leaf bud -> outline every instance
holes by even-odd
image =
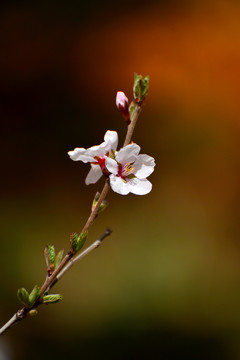
[[[61,250],[57,253],[57,254],[55,258],[54,269],[56,269],[59,265],[62,260],[64,251],[63,249]]]
[[[78,246],[77,251],[79,251],[83,246],[86,240],[88,235],[88,231],[86,231],[82,232],[79,236],[78,241]]]
[[[52,294],[44,296],[43,295],[42,302],[46,304],[51,303],[56,303],[62,300],[62,295],[60,294]]]
[[[28,291],[24,288],[20,288],[20,290],[19,288],[17,292],[17,296],[19,300],[19,301],[27,307],[29,307],[29,295]]]
[[[107,200],[103,200],[98,210],[98,214],[99,213],[105,210],[108,205],[109,204]]]
[[[39,286],[35,285],[29,296],[29,305],[30,307],[34,305],[38,298],[41,291],[41,288]]]
[[[48,245],[48,256],[50,264],[53,264],[55,259],[55,249],[53,245]]]
[[[77,246],[78,241],[78,237],[79,237],[77,233],[71,233],[70,236],[70,243],[73,250],[76,251],[75,249]]]
[[[83,246],[87,238],[88,232],[87,230],[79,235],[76,233],[72,233],[70,239],[71,246],[74,253],[77,253]]]
[[[131,120],[132,120],[136,110],[137,105],[135,101],[133,100],[130,105],[129,107],[130,119]]]
[[[149,83],[149,76],[147,76],[144,78],[143,79],[142,75],[134,74],[134,78],[133,95],[136,102],[136,103],[140,105],[147,95],[148,91]]]
[[[92,205],[92,212],[96,206],[98,201],[100,197],[100,193],[98,192],[97,192],[94,198]]]

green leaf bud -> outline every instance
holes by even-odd
[[[98,192],[97,192],[94,198],[92,205],[92,211],[93,211],[100,197],[100,193]]]
[[[19,300],[19,301],[27,307],[29,307],[29,295],[28,291],[24,288],[20,288],[20,290],[19,288],[17,292],[17,296]]]
[[[41,288],[39,286],[35,285],[32,291],[29,296],[29,307],[33,306],[37,300],[41,291]]]
[[[136,101],[132,101],[129,108],[130,116],[130,120],[132,121],[134,115],[137,105],[135,102]]]
[[[77,233],[71,233],[70,238],[70,243],[72,248],[75,252],[78,250],[76,250],[78,246],[78,242],[79,236]]]
[[[75,251],[79,251],[83,246],[86,240],[88,235],[88,231],[86,231],[84,232],[79,235],[78,242],[77,250]]]
[[[103,200],[99,208],[98,213],[100,213],[100,212],[104,211],[109,204],[107,200]]]
[[[57,254],[55,258],[54,269],[56,269],[59,265],[62,260],[63,256],[63,254],[64,250],[62,250],[64,249],[60,250]]]
[[[62,295],[60,294],[52,294],[44,296],[43,295],[42,302],[46,304],[52,303],[56,303],[62,300]]]
[[[105,200],[104,199],[99,207],[97,214],[98,212],[98,214],[103,211],[107,207],[109,203]],[[100,197],[100,194],[101,193],[97,192],[94,198],[92,205],[92,212],[96,206],[98,202]],[[115,157],[115,152],[111,153],[111,156],[108,156],[114,159]]]
[[[49,245],[47,246],[48,250],[48,256],[49,262],[50,264],[54,264],[55,258],[55,249],[53,245]]]
[[[143,79],[142,75],[137,75],[135,72],[134,76],[134,80],[133,93],[136,103],[140,103],[144,100],[147,95],[149,86],[149,76],[147,76],[144,78]]]

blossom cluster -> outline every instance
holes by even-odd
[[[146,178],[154,171],[155,163],[154,158],[144,154],[140,154],[140,146],[135,143],[129,144],[117,151],[118,141],[118,132],[109,130],[105,133],[104,140],[100,145],[93,146],[87,149],[83,148],[76,148],[68,153],[71,159],[75,161],[81,161],[85,163],[90,163],[91,168],[86,178],[85,183],[90,184],[96,183],[103,174],[107,178],[113,191],[122,195],[126,195],[130,193],[138,195],[144,195],[149,193],[152,188],[152,183]],[[128,103],[128,99],[123,92],[117,92],[116,104],[125,121],[130,125],[130,115]]]
[[[116,151],[118,143],[118,134],[114,131],[107,131],[104,137],[104,142],[99,145],[94,146],[87,149],[83,148],[76,148],[68,153],[71,159],[75,161],[81,161],[85,163],[89,162],[91,164],[91,168],[85,180],[86,185],[96,183],[102,175],[105,175],[109,180],[112,190],[122,195],[126,195],[130,193],[140,195],[144,195],[150,192],[152,188],[151,182],[146,179],[154,170],[155,163],[154,158],[143,154],[139,154],[141,147],[134,143],[129,144],[118,151]]]

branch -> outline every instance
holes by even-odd
[[[39,287],[39,295],[37,295],[33,305],[29,305],[29,303],[16,313],[14,315],[0,330],[0,335],[2,335],[6,330],[25,317],[43,303],[44,299],[43,298],[46,292],[53,287],[72,266],[93,250],[100,246],[104,239],[111,234],[112,230],[107,229],[102,236],[86,249],[78,255],[76,255],[76,251],[71,247],[66,256],[62,260],[55,270],[52,273],[49,271],[47,277],[40,290]],[[125,140],[123,146],[124,147],[130,143],[141,109],[141,105],[147,93],[148,85],[148,76],[144,80],[142,77],[135,74],[134,85],[135,110],[130,123],[128,123],[128,128]],[[100,195],[100,196],[82,230],[81,234],[86,233],[96,218],[100,207],[110,188],[109,181],[107,179]],[[50,270],[48,265],[48,270]]]
[[[112,230],[108,228],[102,235],[98,240],[97,240],[81,253],[73,259],[70,260],[67,266],[63,269],[61,273],[59,273],[49,287],[49,289],[53,287],[60,279],[72,266],[78,262],[92,251],[100,246],[103,240],[112,233]],[[28,313],[32,310],[37,308],[38,306],[42,304],[41,302],[37,302],[32,308],[28,308],[24,307],[16,312],[13,316],[0,330],[0,335],[1,335],[8,330],[8,329],[21,320],[27,317]]]

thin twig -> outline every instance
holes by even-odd
[[[130,125],[128,125],[128,129],[126,137],[124,143],[123,147],[124,147],[130,143],[132,138],[133,133],[138,119],[141,110],[141,106],[140,105],[136,105],[136,109],[132,120],[131,121]]]
[[[62,277],[70,268],[93,250],[100,246],[103,240],[112,233],[112,230],[108,228],[101,237],[92,244],[86,249],[74,258],[72,258],[64,268],[57,276],[55,279],[55,281],[51,284],[50,288],[52,288],[52,286],[56,284],[56,282],[60,280]]]
[[[100,196],[97,203],[94,208],[89,217],[82,231],[83,232],[87,231],[94,220],[98,212],[99,208],[102,203],[103,200],[105,199],[108,192],[110,188],[108,181],[107,180],[103,188]]]

